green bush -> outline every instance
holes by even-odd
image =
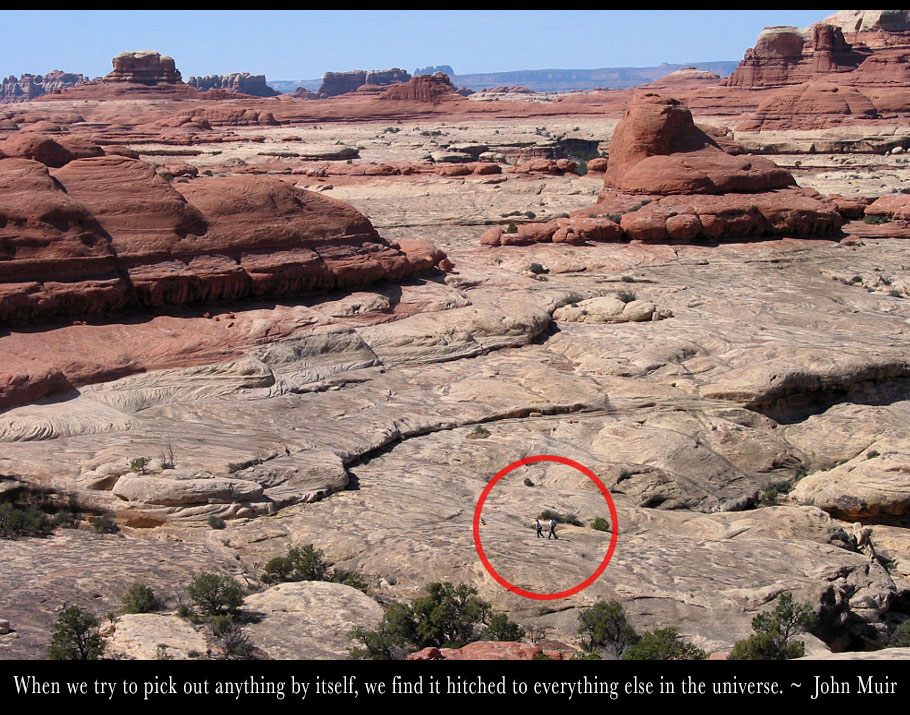
[[[105,645],[98,631],[98,621],[94,616],[75,606],[67,607],[59,614],[49,649],[49,659],[54,660],[96,660],[100,658],[104,650]]]
[[[578,616],[579,624],[579,632],[583,637],[585,648],[589,651],[602,650],[607,652],[612,658],[617,659],[622,657],[626,649],[638,641],[638,636],[626,616],[622,605],[615,601],[600,601],[593,606],[580,612]]]
[[[773,611],[759,614],[752,619],[754,634],[748,638],[735,643],[730,659],[735,660],[783,660],[801,657],[806,654],[804,643],[792,639],[799,633],[808,631],[814,626],[816,619],[812,607],[808,604],[794,604],[792,593],[783,591],[778,600],[778,604]]]
[[[273,580],[292,581],[310,580],[329,581],[329,565],[324,559],[324,553],[310,543],[300,548],[294,547],[289,550],[287,556],[273,558],[265,565],[266,576]]]
[[[550,272],[539,263],[530,263],[529,269],[531,273],[538,274],[544,274]]]
[[[103,515],[89,519],[93,532],[100,534],[110,534],[117,533],[119,529],[111,515],[107,514],[103,514]]]
[[[610,532],[610,522],[606,519],[602,517],[596,517],[592,523],[591,528],[595,530],[606,532]]]
[[[507,227],[506,229],[506,233],[508,233],[513,234],[518,232],[518,228],[516,224],[514,222],[510,222]]]
[[[619,300],[624,303],[629,303],[635,301],[637,298],[635,293],[631,291],[621,291],[616,294],[616,296]]]
[[[478,624],[485,621],[490,605],[478,598],[476,589],[465,584],[457,585],[446,582],[429,584],[427,596],[413,600],[410,604],[393,604],[385,613],[377,629],[371,632],[359,627],[350,631],[349,636],[359,644],[350,651],[349,659],[374,659],[378,660],[399,658],[408,650],[419,650],[430,646],[459,648],[477,639],[476,629]],[[500,627],[507,628],[502,622],[498,621]]]
[[[243,589],[236,581],[229,577],[207,572],[203,572],[197,576],[187,588],[188,595],[202,614],[209,617],[213,617],[221,615],[233,615],[238,611],[243,602]]]
[[[877,225],[890,223],[892,219],[888,216],[884,214],[870,214],[864,216],[862,220],[866,223],[872,225]]]
[[[542,521],[548,521],[551,519],[555,519],[558,524],[562,524],[566,523],[577,526],[584,526],[578,518],[576,514],[562,514],[550,509],[545,509],[539,514],[537,518]]]
[[[121,600],[124,612],[128,614],[148,613],[157,611],[161,608],[161,604],[150,587],[141,583],[134,583]]]
[[[53,532],[53,527],[51,523],[43,513],[34,505],[30,506],[25,509],[20,509],[9,503],[1,503],[0,508],[0,538],[13,539],[22,536],[45,536]]]
[[[146,473],[146,469],[148,465],[151,460],[149,457],[138,457],[130,460],[130,468],[132,472]]]
[[[510,620],[505,614],[499,613],[491,616],[486,626],[483,630],[480,637],[482,640],[497,641],[520,641],[525,635],[524,629],[518,624]]]
[[[628,647],[622,656],[623,660],[704,660],[708,657],[706,652],[688,643],[679,636],[677,627],[669,627],[644,633],[636,643]]]
[[[359,590],[366,593],[369,587],[364,578],[358,572],[344,571],[335,571],[331,578],[331,582],[340,583]]]
[[[209,516],[208,523],[209,527],[215,530],[222,530],[226,528],[226,524],[225,520],[221,517],[215,515]]]
[[[910,647],[910,619],[909,619],[902,622],[893,632],[889,640],[889,647],[901,647],[906,648]]]

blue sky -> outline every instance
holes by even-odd
[[[111,58],[123,50],[151,49],[173,56],[184,77],[246,71],[276,80],[313,79],[328,71],[401,67],[411,72],[418,66],[450,64],[457,74],[552,68],[634,67],[673,63],[740,59],[763,27],[773,25],[806,26],[832,14],[834,10],[675,11],[479,11],[1,11],[3,34],[0,74],[44,73],[55,68],[96,77],[111,71]]]

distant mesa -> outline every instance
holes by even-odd
[[[437,72],[445,74],[449,76],[454,76],[455,73],[452,67],[448,65],[440,65],[436,66],[431,66],[415,69],[413,76],[426,75],[431,75],[437,73]]]
[[[326,97],[331,97],[356,91],[365,85],[384,86],[410,81],[411,75],[406,71],[398,67],[386,70],[375,70],[371,71],[359,70],[338,73],[334,72],[326,72],[318,93]]]
[[[190,77],[186,84],[203,91],[216,90],[223,90],[228,92],[260,97],[271,97],[276,96],[280,93],[267,85],[265,75],[253,75],[245,72],[225,75],[212,75],[197,77]]]

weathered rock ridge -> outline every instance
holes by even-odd
[[[355,91],[365,85],[378,86],[390,85],[401,82],[406,82],[412,78],[409,72],[399,68],[393,68],[388,70],[375,70],[371,71],[359,70],[338,73],[332,72],[326,72],[323,78],[323,82],[318,91],[320,95],[331,97]]]
[[[27,101],[47,94],[51,94],[87,82],[88,78],[81,74],[68,73],[56,70],[43,75],[24,74],[19,78],[10,75],[0,83],[0,103],[13,103]]]

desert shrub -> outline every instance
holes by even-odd
[[[110,514],[104,514],[100,516],[91,518],[90,522],[93,532],[100,534],[113,534],[118,532],[119,528]]]
[[[156,611],[160,609],[161,605],[151,588],[144,584],[138,582],[133,584],[121,600],[124,612],[128,614],[148,613]]]
[[[892,219],[888,216],[884,214],[870,214],[864,216],[862,220],[866,223],[872,225],[878,225],[883,224],[890,223]]]
[[[214,176],[214,172],[212,170],[208,169],[206,170],[204,170],[203,173],[207,176],[211,177]]]
[[[562,514],[550,509],[545,509],[539,514],[537,518],[542,521],[548,521],[551,519],[555,519],[558,524],[562,524],[566,523],[577,526],[582,526],[583,524],[578,518],[576,514]]]
[[[331,578],[331,582],[340,583],[359,590],[366,593],[369,587],[368,584],[361,574],[351,571],[335,571]]]
[[[98,631],[98,621],[93,615],[75,606],[70,606],[62,611],[58,616],[48,653],[51,660],[96,660],[100,658],[104,649],[104,643]]]
[[[51,526],[54,528],[75,528],[77,524],[78,519],[75,513],[67,509],[63,509],[55,514],[51,520]]]
[[[618,659],[622,657],[626,649],[638,641],[638,637],[634,629],[628,620],[621,604],[615,601],[600,601],[593,606],[580,612],[578,616],[579,624],[579,632],[583,637],[585,647],[588,651],[603,650],[613,659]]]
[[[359,627],[350,631],[349,636],[359,644],[350,651],[349,659],[392,659],[401,657],[408,649],[417,650],[432,646],[459,648],[477,639],[477,625],[485,621],[490,605],[478,598],[476,589],[465,584],[437,583],[429,583],[427,596],[413,600],[410,604],[393,604],[385,613],[377,629],[371,632]]]
[[[513,234],[518,232],[518,228],[516,224],[514,222],[510,222],[507,227],[506,229],[506,233],[508,233]]]
[[[910,647],[910,619],[909,619],[902,622],[892,633],[888,645],[891,647],[901,647],[906,648]]]
[[[707,659],[707,653],[682,639],[679,635],[677,628],[669,627],[644,633],[636,643],[628,647],[623,655],[623,660],[703,660]]]
[[[197,576],[187,588],[187,594],[202,614],[209,617],[235,614],[243,603],[243,589],[235,580],[229,577],[207,572],[203,572]]]
[[[490,431],[481,425],[476,425],[471,433],[466,438],[473,439],[486,439],[491,435]]]
[[[523,481],[524,485],[529,487],[533,487],[534,483],[530,478],[526,477],[525,477]]]
[[[536,214],[534,212],[529,210],[524,213],[525,217],[532,220],[536,218]]]
[[[596,517],[592,523],[591,528],[595,530],[606,532],[610,532],[610,522],[606,518],[600,517]]]
[[[480,636],[482,640],[499,641],[520,641],[525,635],[524,629],[518,624],[510,620],[505,614],[499,613],[491,616],[486,626],[483,630]]]
[[[529,271],[535,274],[544,274],[550,272],[539,263],[535,263],[531,263],[529,267]]]
[[[149,457],[138,457],[130,460],[130,467],[131,471],[135,472],[146,473],[146,469],[148,465],[151,460]]]
[[[161,178],[168,182],[172,182],[174,180],[174,176],[172,174],[168,173],[163,173],[162,175],[161,173]]]
[[[50,534],[53,530],[53,526],[44,514],[34,505],[30,506],[25,509],[20,509],[9,503],[1,503],[0,508],[0,538],[13,539],[22,536],[44,536]]]
[[[234,658],[248,658],[252,655],[253,649],[249,636],[242,628],[230,615],[216,615],[212,619],[209,627],[212,635],[227,657]]]
[[[635,293],[631,291],[621,291],[616,294],[616,296],[619,300],[624,303],[629,303],[635,301],[637,298]]]
[[[208,523],[209,527],[215,530],[222,530],[226,528],[226,524],[225,520],[221,517],[215,515],[209,516]]]
[[[635,278],[631,276],[627,275],[623,275],[620,280],[627,283],[631,283],[635,282]]]
[[[730,659],[735,660],[783,660],[801,657],[806,654],[804,643],[792,639],[798,634],[809,630],[815,623],[815,615],[811,606],[807,603],[801,604],[794,603],[792,593],[786,591],[780,595],[775,610],[756,615],[752,621],[754,634],[748,638],[735,643]]]
[[[576,159],[576,165],[574,173],[579,176],[583,176],[587,174],[588,170],[587,161],[582,159]]]
[[[880,456],[880,452],[877,452],[879,451],[872,449],[874,450],[869,450],[866,455],[866,459],[871,459]]]

